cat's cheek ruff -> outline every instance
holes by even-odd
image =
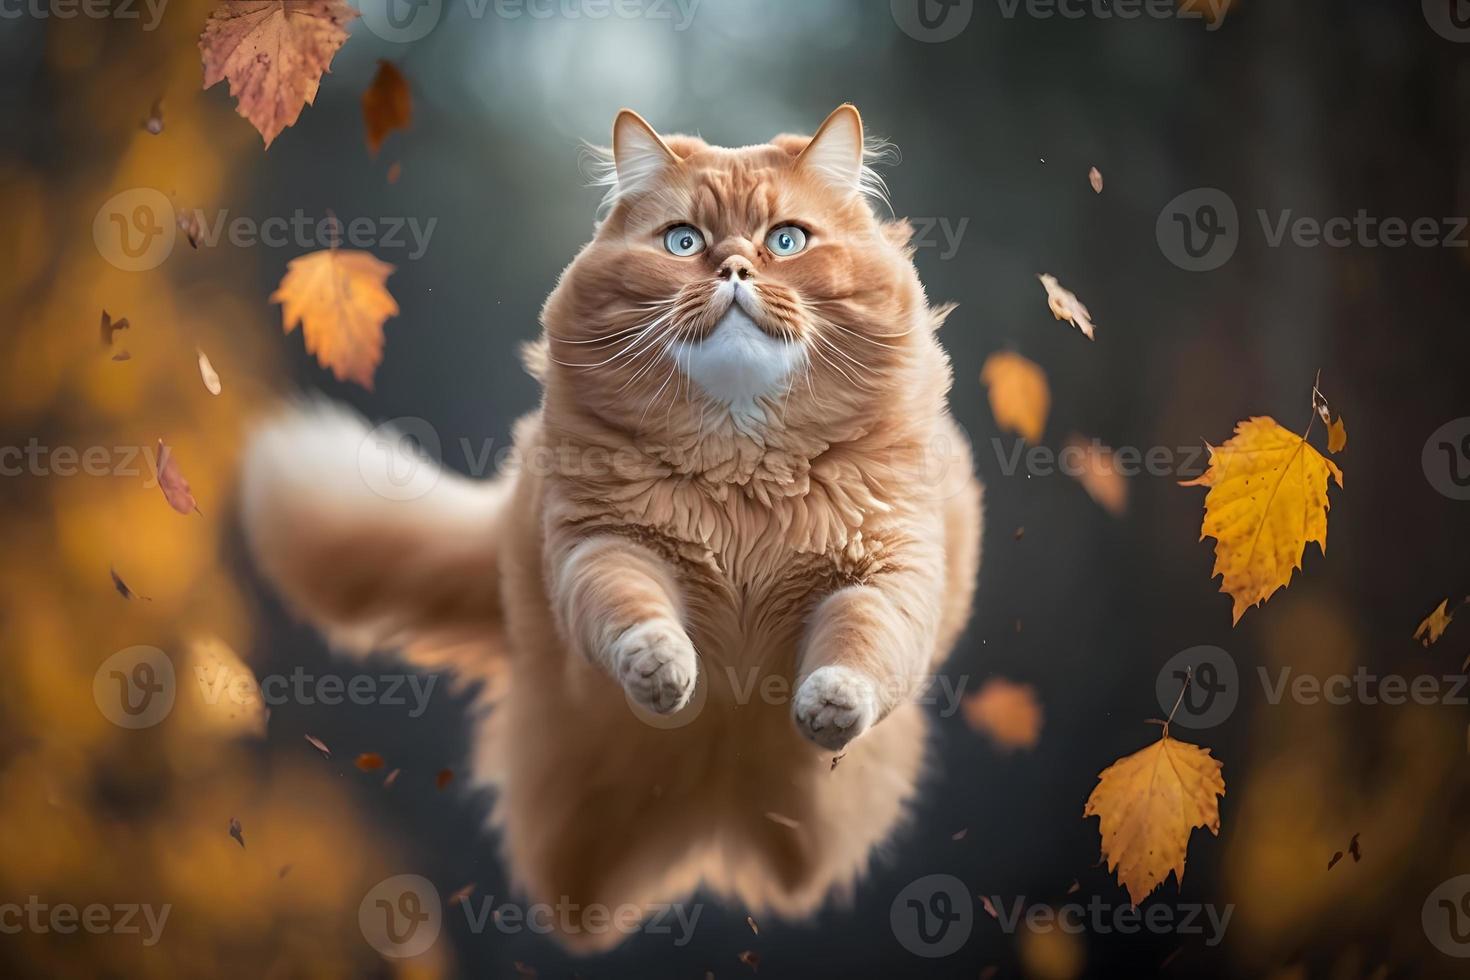
[[[677,363],[706,396],[728,409],[736,428],[751,435],[768,420],[762,402],[783,393],[788,378],[804,364],[807,352],[802,344],[768,336],[738,305],[731,305],[712,331],[702,341],[677,343],[673,351]]]

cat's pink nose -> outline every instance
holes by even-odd
[[[754,267],[745,257],[737,255],[732,255],[725,259],[718,271],[719,278],[727,280],[733,276],[741,280],[747,280],[755,275]]]

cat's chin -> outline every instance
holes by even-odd
[[[673,352],[681,368],[706,396],[728,408],[737,427],[746,430],[767,421],[761,402],[783,393],[791,375],[801,366],[806,355],[802,343],[773,337],[761,329],[737,303],[732,303],[713,330],[700,341],[678,343]]]

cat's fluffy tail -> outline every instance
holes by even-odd
[[[241,503],[244,532],[258,565],[292,609],[322,629],[335,645],[356,652],[396,648],[421,666],[454,668],[470,678],[494,679],[499,667],[499,642],[502,625],[497,545],[499,524],[511,490],[509,482],[472,482],[429,461],[401,433],[382,427],[371,429],[349,409],[320,402],[285,410],[256,429],[248,440],[242,467]]]

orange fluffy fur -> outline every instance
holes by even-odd
[[[401,647],[417,662],[489,680],[495,699],[476,749],[476,776],[497,790],[493,816],[513,878],[533,900],[580,906],[676,902],[702,886],[750,911],[800,917],[850,890],[913,800],[925,752],[927,719],[912,699],[949,651],[967,620],[979,561],[981,498],[966,444],[945,407],[951,368],[934,334],[946,311],[930,308],[914,268],[906,223],[880,221],[866,196],[861,119],[844,105],[811,137],[779,136],[769,144],[726,150],[690,137],[661,138],[631,111],[615,122],[610,210],[544,305],[542,337],[527,356],[545,391],[541,408],[517,423],[518,473],[481,485],[443,473],[413,499],[387,500],[362,475],[402,450],[376,444],[346,411],[319,406],[292,411],[263,426],[252,439],[243,470],[244,527],[259,564],[295,608],[350,648]],[[574,911],[559,938],[576,949],[606,948],[622,935],[582,928]],[[665,231],[678,224],[697,228],[704,249],[682,256],[665,247]],[[767,235],[786,224],[805,230],[805,250],[776,255]]]

